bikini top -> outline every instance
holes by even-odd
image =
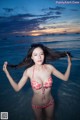
[[[52,81],[52,77],[50,76],[47,81],[43,84],[40,83],[35,80],[34,79],[34,67],[33,70],[33,76],[32,74],[33,80],[31,80],[31,84],[32,88],[36,89],[37,90],[43,88],[41,87],[46,88],[51,87],[53,82]]]

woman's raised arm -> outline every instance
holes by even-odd
[[[9,72],[7,69],[7,64],[9,63],[5,62],[4,61],[3,70],[5,73],[11,85],[16,92],[20,91],[23,86],[24,86],[27,81],[28,77],[27,72],[27,70],[24,71],[23,75],[18,84],[14,81]]]
[[[71,58],[67,53],[68,60],[68,64],[67,69],[65,73],[66,74],[63,74],[56,69],[57,68],[52,67],[52,71],[53,75],[54,75],[60,79],[65,80],[63,81],[67,81],[69,77],[71,68]]]

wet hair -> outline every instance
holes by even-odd
[[[27,68],[32,66],[33,64],[34,66],[34,62],[31,58],[33,52],[35,48],[39,48],[38,47],[42,49],[44,54],[44,59],[43,64],[47,63],[47,61],[53,61],[63,57],[66,57],[68,53],[69,56],[71,56],[70,52],[61,52],[53,50],[47,47],[42,44],[38,43],[40,44],[32,44],[28,51],[27,56],[22,60],[23,61],[16,65],[8,65],[8,67],[16,68],[25,67],[23,66],[27,67]]]

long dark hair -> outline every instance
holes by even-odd
[[[21,62],[17,65],[8,65],[8,67],[16,68],[20,68],[21,67],[26,66],[27,68],[33,65],[34,65],[34,63],[32,59],[31,58],[33,52],[35,48],[39,47],[43,50],[45,58],[44,59],[43,65],[44,64],[48,61],[51,61],[56,60],[60,58],[65,57],[66,57],[68,53],[69,56],[71,56],[70,52],[63,52],[55,51],[47,47],[42,44],[32,44],[29,50],[28,51],[27,56],[21,61],[23,62]]]

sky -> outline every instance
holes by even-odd
[[[31,36],[35,36],[49,34],[57,34],[74,33],[80,33],[80,0],[44,0],[0,0],[0,36],[19,35],[23,36],[21,35],[27,36],[27,35]]]

